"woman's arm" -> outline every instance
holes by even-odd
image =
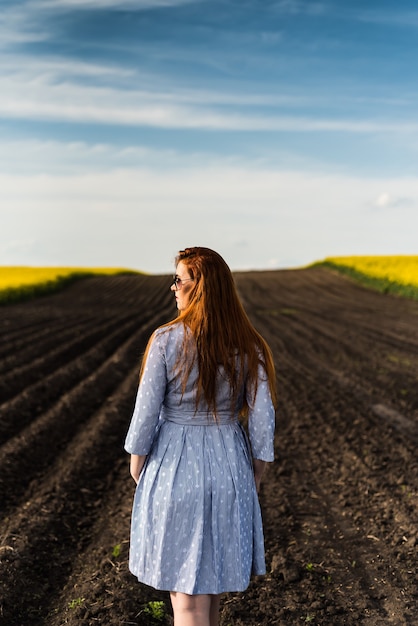
[[[270,391],[269,384],[264,375],[263,370],[260,365],[259,372],[259,377],[256,396],[254,398],[250,395],[248,399],[249,408],[248,421],[248,432],[251,445],[253,458],[261,461],[270,462],[274,461],[274,442],[275,420],[275,410],[272,401]]]
[[[144,464],[146,459],[146,455],[138,455],[132,454],[130,460],[130,473],[136,484],[138,484],[139,478]]]
[[[257,493],[259,492],[262,476],[264,472],[266,466],[266,462],[260,459],[253,459],[254,476],[255,480]]]
[[[125,450],[132,455],[144,456],[148,455],[154,441],[158,427],[161,408],[165,395],[167,379],[163,340],[157,329],[150,341],[149,348],[138,389],[133,413],[125,442]]]
[[[274,441],[275,419],[275,410],[272,401],[269,384],[263,369],[260,365],[259,367],[257,393],[255,398],[248,397],[249,410],[248,421],[248,427],[253,459],[253,466],[254,476],[257,492],[259,492],[261,482],[264,471],[266,467],[266,462],[272,462],[274,459]]]

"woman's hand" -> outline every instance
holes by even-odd
[[[254,476],[255,480],[256,488],[258,494],[260,488],[262,476],[264,472],[266,464],[266,462],[259,459],[253,459]]]
[[[146,459],[146,455],[136,455],[132,454],[130,461],[130,473],[136,484],[138,484],[139,478],[144,465]]]

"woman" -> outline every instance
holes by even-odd
[[[251,574],[265,574],[262,522],[257,493],[266,462],[273,461],[275,378],[273,360],[268,346],[249,321],[238,298],[231,271],[220,255],[208,248],[194,247],[180,252],[176,260],[176,274],[172,287],[179,314],[175,320],[157,329],[150,340],[144,356],[137,398],[125,448],[131,455],[131,474],[137,484],[132,515],[130,557],[130,569],[140,581],[157,589],[170,591],[175,626],[218,626],[220,593],[246,590]],[[248,419],[249,444],[237,417]]]

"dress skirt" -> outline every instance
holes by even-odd
[[[256,491],[249,446],[244,430],[238,421],[208,421],[206,415],[200,419],[198,415],[184,417],[180,412],[176,415],[162,415],[135,493],[132,516],[129,569],[140,581],[157,589],[194,594],[217,594],[230,591],[243,591],[248,587],[251,574],[265,574],[264,545],[261,512]]]
[[[216,382],[216,420],[204,400],[197,402],[198,367],[194,364],[184,388],[178,368],[179,357],[184,351],[184,340],[189,331],[180,323],[158,328],[152,338],[138,389],[134,411],[126,438],[125,449],[129,454],[147,456],[135,493],[131,522],[130,569],[140,581],[157,589],[192,594],[212,594],[246,590],[252,574],[265,574],[264,547],[262,520],[252,466],[252,458],[268,461],[274,460],[274,436],[275,414],[264,368],[260,365],[256,393],[251,393],[244,383],[234,409],[231,405],[231,386],[221,367]],[[237,418],[245,399],[248,407],[248,439]]]

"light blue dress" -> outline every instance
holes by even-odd
[[[140,581],[157,589],[192,594],[212,594],[246,590],[252,574],[265,574],[264,545],[261,513],[253,475],[251,456],[270,462],[274,457],[273,446],[275,414],[264,370],[260,367],[257,395],[250,409],[248,427],[251,451],[243,429],[238,420],[238,410],[232,415],[230,388],[221,371],[217,383],[217,423],[208,412],[204,402],[195,410],[197,369],[192,371],[182,398],[180,375],[176,375],[175,367],[183,342],[185,329],[182,322],[157,330],[154,335],[137,395],[135,407],[124,448],[131,454],[148,455],[135,494],[132,514],[129,569]]]

